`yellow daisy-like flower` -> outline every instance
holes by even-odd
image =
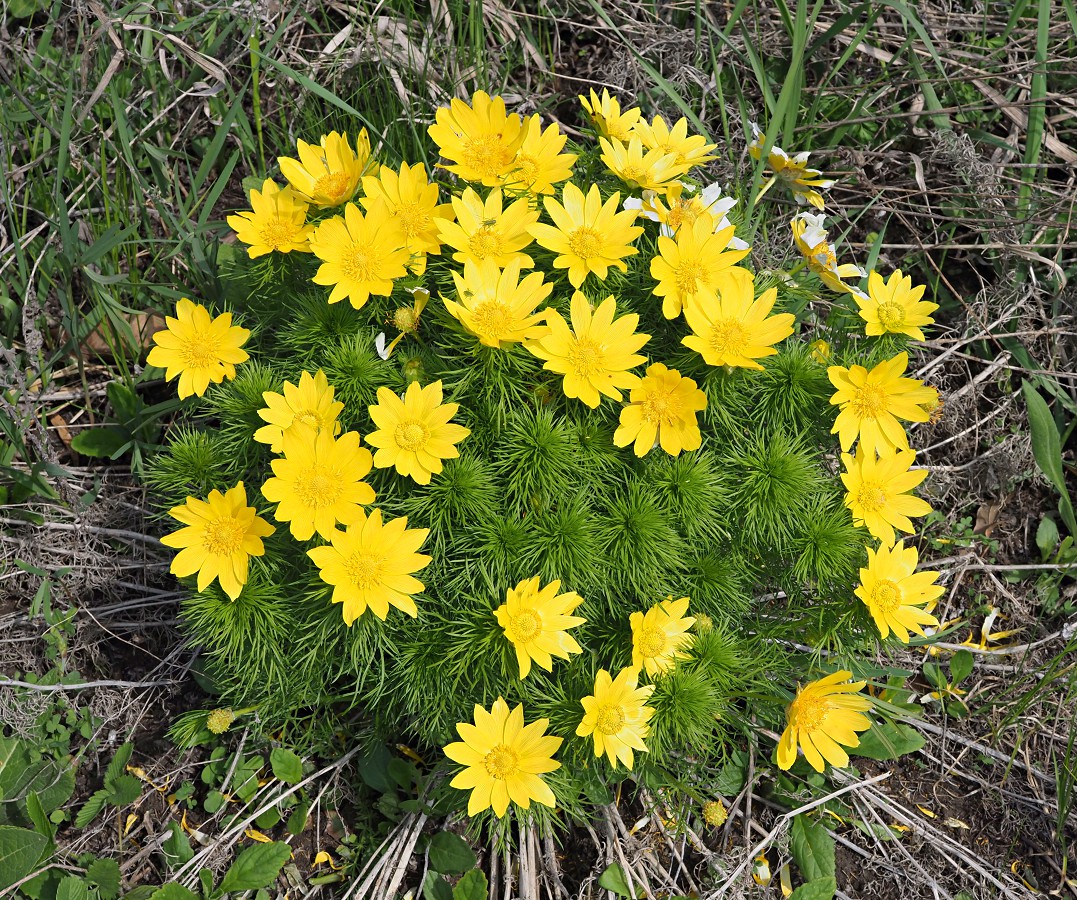
[[[555,809],[557,800],[540,775],[557,770],[561,764],[552,758],[563,742],[562,738],[545,734],[550,720],[543,718],[525,726],[522,704],[510,711],[506,702],[499,697],[488,712],[476,703],[473,723],[457,723],[457,731],[462,740],[448,745],[443,749],[448,758],[466,767],[449,782],[452,787],[472,791],[468,806],[468,816],[474,816],[490,807],[498,817],[504,817],[510,801],[523,809],[528,809],[532,801]]]
[[[643,667],[649,675],[654,676],[673,669],[677,659],[687,657],[685,649],[692,640],[688,631],[695,622],[695,618],[685,616],[689,605],[689,598],[685,597],[675,601],[671,597],[649,608],[646,613],[633,612],[630,617],[633,640],[632,667]]]
[[[659,362],[648,367],[640,384],[631,391],[630,404],[621,411],[619,426],[613,437],[614,444],[620,448],[634,442],[634,453],[641,458],[657,445],[672,456],[678,456],[682,450],[697,450],[701,444],[701,435],[696,419],[696,414],[707,407],[707,397],[693,379],[684,377]]]
[[[708,185],[698,192],[689,192],[685,185],[678,181],[670,184],[664,196],[657,191],[649,190],[643,192],[642,198],[627,197],[624,203],[625,209],[635,209],[643,216],[660,223],[660,234],[671,238],[683,227],[691,227],[699,217],[707,218],[713,233],[732,227],[727,214],[737,202],[736,198],[725,197],[721,186],[717,184]],[[728,248],[734,250],[748,250],[750,245],[736,237],[729,239]]]
[[[570,614],[584,601],[576,592],[559,593],[561,582],[556,580],[540,589],[540,580],[538,576],[520,582],[506,592],[506,602],[496,609],[494,614],[516,653],[521,679],[526,678],[531,669],[532,660],[547,671],[552,671],[552,656],[567,660],[570,654],[583,652],[581,647],[566,630],[585,623],[585,619]]]
[[[520,281],[521,265],[520,259],[514,259],[502,272],[491,259],[479,263],[465,261],[463,275],[453,271],[459,302],[443,298],[447,310],[484,345],[503,348],[539,334],[546,315],[534,311],[552,292],[552,284],[545,282],[541,272],[532,272]]]
[[[759,192],[760,199],[778,179],[789,188],[798,204],[809,204],[818,209],[823,210],[825,203],[818,189],[827,190],[835,184],[833,180],[823,178],[820,170],[809,168],[807,164],[810,154],[806,151],[791,156],[778,146],[773,146],[768,155],[768,166],[774,174]],[[765,136],[755,123],[751,123],[754,138],[748,147],[749,154],[756,160],[760,160]]]
[[[263,539],[274,532],[273,526],[258,516],[254,508],[248,506],[244,484],[240,482],[225,493],[213,489],[205,501],[188,496],[185,504],[171,509],[168,514],[186,526],[161,538],[163,545],[180,550],[171,563],[170,572],[178,577],[187,577],[197,572],[197,590],[202,593],[216,578],[229,599],[236,600],[247,581],[249,557],[264,555]]]
[[[809,269],[817,275],[828,287],[839,293],[849,293],[860,297],[860,290],[846,283],[845,279],[861,279],[865,275],[858,265],[849,263],[838,265],[835,249],[829,242],[824,224],[826,216],[806,213],[797,214],[790,222],[796,246],[808,263]]]
[[[756,360],[777,353],[773,346],[793,333],[795,317],[787,313],[770,315],[777,297],[777,288],[770,288],[757,299],[754,294],[754,277],[745,269],[734,267],[724,271],[719,277],[717,301],[690,304],[684,308],[686,320],[693,333],[682,339],[682,343],[701,354],[709,365],[763,369]]]
[[[386,387],[379,388],[377,394],[378,404],[367,407],[377,430],[366,437],[366,442],[377,448],[373,464],[379,468],[395,467],[400,475],[413,478],[419,484],[429,484],[432,475],[442,472],[444,459],[457,458],[459,454],[455,446],[471,433],[468,428],[448,422],[460,408],[456,403],[442,403],[443,389],[440,380],[423,388],[416,381],[409,384],[403,400]]]
[[[840,411],[831,433],[838,433],[842,450],[847,452],[858,437],[863,447],[870,453],[887,449],[909,449],[908,439],[899,419],[917,422],[929,421],[930,415],[923,407],[938,400],[937,390],[924,385],[920,380],[902,377],[907,367],[908,353],[902,352],[868,370],[859,364],[848,368],[833,365],[828,368],[829,379],[837,390],[830,399],[830,404],[839,406]]]
[[[530,231],[540,245],[560,255],[555,258],[553,267],[567,269],[570,283],[578,289],[590,272],[605,280],[611,266],[626,272],[627,266],[623,259],[639,252],[631,244],[644,230],[633,223],[637,215],[631,211],[617,212],[620,195],[617,191],[603,204],[599,187],[593,184],[586,196],[575,184],[569,183],[564,186],[561,203],[553,198],[544,198],[544,206],[554,225],[540,223],[531,225]]]
[[[933,324],[932,312],[938,308],[938,304],[921,300],[927,286],[921,285],[913,288],[911,277],[903,275],[901,270],[897,268],[886,282],[875,270],[868,274],[868,296],[853,293],[861,316],[866,323],[865,331],[868,336],[877,336],[888,332],[904,334],[915,340],[925,341],[922,326]]]
[[[436,110],[436,123],[428,127],[428,134],[437,145],[441,155],[455,164],[443,167],[469,182],[480,182],[487,186],[497,186],[511,170],[514,159],[524,138],[524,131],[519,114],[507,115],[504,100],[500,97],[491,98],[485,91],[477,91],[473,96],[471,105],[454,98],[448,108],[443,107]]]
[[[529,229],[538,219],[539,213],[531,208],[526,198],[518,199],[503,210],[503,195],[500,189],[492,190],[485,201],[471,188],[466,188],[460,198],[452,198],[452,207],[456,216],[456,223],[445,219],[436,219],[440,240],[454,249],[453,259],[458,262],[492,260],[500,267],[505,267],[517,257],[524,268],[532,268],[534,263],[531,257],[521,251],[534,241]]]
[[[147,364],[166,369],[165,380],[170,381],[179,375],[178,396],[183,399],[191,395],[203,396],[210,383],[220,383],[235,376],[235,366],[247,360],[250,356],[241,348],[251,334],[249,330],[232,324],[232,315],[229,311],[212,319],[206,307],[183,298],[177,304],[176,317],[166,317],[166,329],[153,334],[154,345],[147,357]]]
[[[632,134],[633,127],[640,121],[642,113],[639,108],[632,108],[621,111],[619,101],[604,88],[600,99],[592,87],[589,99],[581,95],[578,98],[591,119],[598,133],[607,138],[628,142]]]
[[[644,740],[649,734],[649,722],[656,710],[644,705],[654,690],[654,685],[637,686],[638,668],[629,667],[621,670],[615,679],[603,668],[596,676],[593,695],[581,699],[584,715],[576,731],[577,736],[593,736],[596,758],[606,754],[612,767],[622,762],[629,771],[633,768],[633,751],[648,752]]]
[[[691,227],[685,226],[679,230],[675,239],[663,236],[658,237],[658,255],[653,258],[650,265],[651,276],[658,282],[652,293],[663,298],[663,315],[668,319],[676,318],[683,309],[699,299],[710,300],[718,290],[722,274],[748,255],[749,249],[731,250],[728,245],[734,234],[734,228],[730,226],[716,233],[708,217],[701,216],[696,218]]]
[[[675,165],[686,171],[698,165],[716,158],[711,152],[718,145],[707,142],[706,138],[700,135],[687,136],[688,120],[683,117],[675,123],[671,130],[661,116],[655,116],[650,124],[641,119],[633,126],[633,133],[639,136],[645,148],[675,155]]]
[[[316,531],[326,540],[331,540],[337,523],[351,525],[361,520],[364,514],[360,504],[374,503],[374,490],[361,480],[371,469],[371,453],[360,445],[360,436],[355,432],[347,432],[337,439],[326,429],[315,434],[310,428],[289,429],[282,438],[283,457],[271,461],[273,476],[262,487],[262,494],[269,500],[278,504],[274,516],[277,521],[289,523],[292,536],[298,540],[309,540]]]
[[[796,697],[786,709],[787,725],[780,738],[777,750],[777,761],[780,768],[789,769],[796,760],[798,743],[803,750],[808,763],[820,773],[825,769],[824,760],[837,767],[847,766],[850,759],[841,745],[856,748],[860,743],[857,733],[871,727],[870,719],[862,713],[871,708],[871,701],[857,693],[866,685],[864,681],[848,683],[851,672],[842,670],[798,688]]]
[[[944,587],[935,583],[940,573],[936,571],[916,572],[918,553],[915,546],[905,547],[902,539],[891,548],[882,546],[876,551],[868,547],[868,567],[860,569],[861,584],[855,589],[855,594],[868,606],[883,639],[892,631],[898,639],[907,644],[909,640],[909,631],[924,636],[923,626],[938,627],[939,621],[921,607],[938,599],[944,592]]]
[[[847,490],[844,504],[851,509],[854,525],[864,525],[875,538],[890,547],[895,541],[895,528],[907,533],[913,533],[914,529],[909,517],[926,515],[932,511],[927,502],[909,493],[928,476],[927,469],[911,470],[916,454],[914,450],[898,451],[886,450],[877,458],[874,452],[866,454],[861,443],[854,455],[843,453],[841,458],[846,470],[840,476]]]
[[[370,143],[367,130],[363,127],[356,140],[356,150],[352,149],[346,134],[335,132],[321,136],[320,145],[312,145],[298,139],[297,144],[299,160],[287,157],[277,157],[281,172],[298,196],[319,207],[335,207],[353,199],[363,175],[370,165]]]
[[[280,454],[283,450],[283,434],[304,428],[312,428],[315,432],[328,431],[334,436],[341,431],[337,418],[344,407],[343,403],[334,400],[334,388],[329,385],[325,373],[320,370],[313,376],[303,371],[298,387],[287,380],[283,387],[283,394],[267,391],[262,394],[267,407],[258,410],[258,416],[268,423],[256,431],[253,436],[255,441],[271,445],[272,452]]]
[[[383,201],[389,214],[399,225],[404,235],[404,246],[412,256],[408,266],[418,275],[425,271],[426,253],[440,254],[436,218],[451,219],[453,214],[451,204],[438,204],[438,186],[428,180],[424,164],[420,163],[410,166],[405,161],[398,172],[387,166],[382,166],[378,176],[365,176],[362,180],[364,196],[359,201],[368,212],[373,209],[379,200]]]
[[[412,595],[424,591],[424,585],[412,575],[430,564],[431,557],[417,552],[429,534],[429,529],[407,529],[407,517],[383,521],[381,510],[375,508],[368,517],[360,509],[360,517],[343,531],[334,531],[330,538],[331,545],[312,548],[306,552],[318,567],[321,580],[333,586],[332,603],[341,603],[344,621],[349,626],[369,608],[381,620],[385,621],[391,604],[413,618],[418,613]]]
[[[563,375],[563,389],[567,397],[579,399],[591,408],[598,408],[602,393],[617,401],[621,399],[620,389],[634,388],[640,381],[639,377],[628,370],[646,360],[635,352],[651,339],[649,335],[636,333],[639,317],[634,313],[615,319],[616,302],[613,296],[607,297],[593,313],[587,298],[577,291],[570,302],[571,329],[560,313],[552,309],[546,311],[546,333],[524,344],[534,355],[545,361],[544,369]]]
[[[265,179],[261,191],[252,188],[249,194],[252,210],[238,213],[227,217],[227,222],[236,234],[238,240],[248,245],[248,254],[251,259],[276,251],[284,254],[292,251],[310,252],[308,241],[314,227],[306,224],[307,203],[297,199],[290,187],[281,188],[270,179]]]
[[[578,157],[574,154],[562,152],[568,137],[561,132],[556,122],[542,129],[540,116],[536,114],[528,118],[524,127],[525,136],[511,164],[510,171],[505,180],[505,188],[510,191],[527,191],[536,195],[554,193],[555,185],[572,177],[572,167]]]
[[[627,142],[611,139],[599,138],[602,161],[610,171],[627,184],[642,189],[666,190],[667,186],[686,171],[684,166],[677,165],[677,155],[654,149],[645,151],[641,138],[634,134]]]

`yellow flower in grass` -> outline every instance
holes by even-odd
[[[392,293],[394,279],[405,276],[410,254],[406,247],[407,239],[398,219],[391,216],[383,200],[374,200],[365,216],[355,204],[347,203],[343,218],[336,216],[320,223],[310,240],[311,250],[323,262],[312,279],[316,284],[333,287],[327,302],[336,303],[347,297],[354,309],[362,309],[371,295],[388,296]]]
[[[646,151],[639,136],[633,135],[627,142],[611,139],[599,138],[602,161],[610,171],[627,184],[643,189],[665,190],[669,184],[685,172],[686,168],[676,164],[676,154],[663,152],[656,149]]]
[[[570,614],[584,601],[576,592],[559,593],[561,582],[556,580],[540,589],[540,580],[538,576],[521,582],[507,591],[505,603],[496,609],[494,614],[506,637],[512,644],[516,653],[521,679],[526,678],[531,669],[532,660],[547,671],[552,671],[552,657],[567,659],[571,653],[582,653],[582,648],[566,630],[585,623],[585,619]]]
[[[351,525],[361,520],[364,515],[360,505],[374,503],[374,490],[361,480],[371,469],[371,453],[360,445],[360,436],[355,432],[347,432],[337,439],[326,429],[315,434],[310,428],[291,429],[282,437],[283,457],[271,461],[273,476],[262,487],[262,494],[269,500],[278,504],[274,516],[278,522],[288,522],[292,536],[298,540],[309,540],[316,531],[326,540],[331,540],[337,523]]]
[[[471,188],[466,188],[460,198],[452,198],[452,207],[456,216],[456,223],[445,219],[437,219],[440,240],[454,249],[453,259],[458,262],[492,260],[500,267],[506,267],[514,259],[518,257],[523,267],[532,268],[534,263],[531,257],[521,251],[534,241],[529,229],[538,219],[539,213],[530,207],[527,199],[521,197],[503,210],[503,192],[499,189],[492,190],[485,201]]]
[[[899,419],[917,422],[929,421],[930,415],[923,407],[937,402],[938,392],[916,379],[903,377],[908,361],[908,353],[902,352],[868,370],[856,364],[850,368],[830,366],[828,370],[829,379],[837,390],[830,399],[830,404],[839,406],[840,412],[830,433],[838,433],[842,450],[847,452],[858,437],[864,449],[870,453],[887,449],[909,449],[907,436]]]
[[[685,616],[689,605],[689,598],[685,597],[675,601],[671,597],[649,608],[646,613],[633,612],[630,617],[633,640],[632,667],[643,667],[651,677],[670,670],[676,665],[676,659],[688,657],[685,650],[692,640],[689,630],[695,622],[695,618]]]
[[[485,346],[504,348],[540,333],[545,317],[544,313],[534,311],[551,293],[552,285],[544,280],[542,272],[532,272],[520,281],[521,265],[519,259],[515,259],[502,271],[491,259],[479,263],[465,261],[463,275],[453,271],[459,302],[443,298],[447,310]]]
[[[170,381],[179,375],[178,396],[183,399],[193,394],[202,397],[211,383],[220,383],[235,376],[235,365],[246,361],[249,357],[242,347],[251,333],[248,329],[232,325],[232,315],[229,311],[213,318],[205,307],[183,297],[177,304],[176,317],[166,317],[166,329],[153,334],[154,345],[147,357],[147,364],[166,369],[165,380]]]
[[[413,478],[419,484],[429,484],[432,475],[442,472],[444,459],[457,458],[459,454],[455,446],[471,433],[468,428],[448,422],[460,408],[456,403],[442,403],[443,389],[440,380],[423,388],[416,381],[409,384],[403,400],[386,387],[379,388],[377,394],[378,404],[367,407],[371,418],[378,429],[366,437],[367,443],[378,448],[373,461],[378,468],[395,467],[400,475]]]
[[[633,127],[640,121],[642,113],[639,108],[632,108],[622,111],[618,99],[610,95],[607,89],[603,90],[600,98],[592,87],[589,98],[580,95],[578,98],[600,135],[608,138],[626,142],[631,138]]]
[[[428,134],[437,145],[441,155],[454,164],[443,167],[467,181],[495,187],[511,171],[513,160],[524,138],[524,131],[519,114],[507,115],[504,100],[500,97],[491,98],[485,91],[477,91],[473,96],[471,105],[454,98],[448,108],[442,107],[436,111],[436,123],[428,127]]]
[[[684,308],[685,318],[693,334],[681,339],[684,345],[700,353],[709,365],[763,369],[756,360],[777,353],[773,346],[792,334],[795,317],[789,313],[770,314],[777,297],[777,288],[768,289],[757,299],[754,293],[754,277],[745,269],[733,267],[720,274],[716,300],[693,303]]]
[[[539,223],[531,225],[530,232],[542,246],[558,254],[553,263],[555,268],[567,269],[570,283],[578,289],[590,272],[605,280],[611,266],[627,272],[627,266],[623,259],[639,252],[631,244],[644,230],[633,224],[637,214],[630,211],[617,212],[620,195],[617,191],[603,204],[599,187],[593,184],[586,196],[575,184],[569,183],[564,186],[561,203],[553,198],[544,198],[544,206],[554,225]]]
[[[798,743],[810,765],[819,772],[824,771],[825,761],[836,767],[848,766],[849,757],[841,745],[854,748],[860,745],[858,733],[871,727],[871,720],[862,713],[871,708],[871,700],[857,694],[866,685],[863,681],[848,683],[851,672],[842,670],[798,688],[797,695],[786,711],[787,725],[780,738],[777,749],[777,761],[780,768],[789,770],[796,760]]]
[[[921,326],[933,324],[932,312],[938,308],[938,304],[921,300],[927,286],[921,285],[913,288],[911,276],[904,276],[899,268],[886,280],[873,270],[868,276],[868,296],[854,292],[860,315],[866,322],[865,332],[869,336],[877,336],[888,332],[904,334],[911,338],[921,341],[925,340]]]
[[[810,153],[806,151],[791,156],[778,146],[773,146],[768,155],[768,166],[774,174],[761,190],[759,195],[760,199],[778,179],[789,188],[798,204],[809,204],[821,211],[824,207],[824,200],[819,191],[829,189],[836,182],[822,177],[821,171],[807,166]],[[761,158],[765,136],[755,123],[751,123],[753,138],[747,149],[752,158],[757,160]]]
[[[696,413],[706,408],[707,398],[693,379],[684,377],[659,362],[648,367],[640,384],[631,391],[630,404],[622,409],[619,426],[613,437],[615,446],[622,447],[634,442],[634,453],[641,458],[657,445],[672,456],[678,456],[682,450],[697,450],[701,444],[701,435],[696,419]]]
[[[635,353],[650,339],[649,335],[636,333],[639,317],[634,313],[615,319],[616,302],[612,295],[607,297],[593,313],[587,298],[577,291],[570,302],[571,329],[560,313],[552,309],[546,311],[546,332],[524,344],[534,355],[545,361],[544,369],[563,375],[563,389],[567,397],[579,399],[591,408],[597,408],[603,394],[619,401],[622,396],[619,389],[634,388],[640,381],[639,377],[628,370],[646,360]]]
[[[672,237],[682,228],[689,228],[701,217],[707,218],[714,233],[732,227],[727,214],[737,202],[736,198],[725,197],[721,186],[717,184],[708,185],[698,192],[690,192],[683,183],[678,181],[670,184],[664,195],[652,190],[644,191],[642,198],[626,198],[624,205],[626,209],[635,209],[644,217],[660,223],[660,232],[663,236]],[[749,245],[738,237],[731,237],[727,248],[734,250],[749,250]]]
[[[171,563],[170,572],[178,577],[187,577],[197,572],[197,590],[202,593],[216,578],[231,601],[237,599],[247,581],[249,556],[264,556],[263,538],[275,532],[273,526],[258,516],[254,508],[248,506],[244,484],[240,482],[225,493],[213,489],[206,500],[188,497],[185,504],[171,509],[168,514],[186,526],[161,538],[163,545],[180,550]]]
[[[545,734],[550,720],[543,718],[525,726],[522,704],[510,711],[506,702],[499,696],[489,712],[476,703],[473,723],[456,723],[461,741],[449,744],[444,749],[447,758],[466,767],[449,782],[452,787],[472,791],[468,806],[468,816],[474,816],[490,807],[498,817],[504,817],[510,802],[528,810],[532,801],[555,809],[556,802],[553,792],[540,776],[560,768],[560,763],[552,758],[563,742],[562,738]]]
[[[891,549],[884,545],[877,550],[868,547],[868,567],[860,569],[861,584],[855,589],[855,594],[868,606],[883,639],[892,631],[898,639],[907,644],[910,632],[924,636],[923,626],[937,627],[940,623],[932,614],[920,608],[938,599],[945,589],[936,583],[939,573],[935,571],[916,572],[918,553],[915,546],[906,547],[901,539]]]
[[[267,391],[262,394],[267,406],[258,411],[258,416],[268,423],[256,431],[253,436],[255,441],[271,445],[272,452],[281,453],[283,449],[283,436],[298,429],[310,428],[317,432],[325,430],[335,436],[341,430],[337,418],[344,407],[343,403],[334,400],[334,388],[328,384],[325,374],[320,370],[313,376],[306,372],[302,373],[298,386],[286,381],[283,387],[283,394]]]
[[[261,191],[252,188],[249,194],[252,210],[238,213],[227,217],[227,222],[236,234],[238,240],[248,245],[248,254],[251,259],[276,251],[284,254],[292,251],[310,252],[308,241],[314,227],[306,224],[307,203],[298,200],[289,186],[282,189],[269,178],[263,182]]]
[[[577,736],[593,736],[596,757],[606,754],[611,765],[616,767],[619,762],[631,771],[634,762],[633,751],[648,752],[644,740],[649,734],[649,722],[656,710],[644,705],[654,690],[654,685],[637,686],[638,668],[630,667],[621,670],[615,679],[603,668],[596,676],[593,695],[581,699],[584,715],[576,731]]]
[[[357,137],[355,151],[350,145],[347,135],[335,131],[321,137],[319,146],[297,140],[298,160],[287,157],[277,157],[281,172],[298,196],[319,207],[335,207],[352,199],[370,162],[370,143],[368,133],[364,127]]]
[[[809,269],[817,275],[828,287],[839,293],[849,293],[859,297],[861,293],[858,288],[845,283],[845,279],[862,279],[865,273],[855,264],[838,264],[835,249],[829,242],[824,224],[826,216],[806,213],[799,214],[791,220],[791,226],[796,246],[808,263]]]
[[[674,124],[673,129],[669,128],[661,116],[655,116],[650,124],[641,119],[633,128],[633,133],[641,139],[644,147],[675,156],[675,165],[682,168],[682,172],[716,158],[711,152],[718,145],[708,143],[705,137],[698,135],[688,136],[688,120],[683,117]]]
[[[412,575],[430,564],[431,557],[418,552],[429,533],[429,529],[407,529],[407,517],[383,521],[381,510],[374,509],[368,518],[361,510],[358,519],[343,531],[334,531],[330,537],[330,545],[310,549],[306,553],[318,567],[321,580],[333,586],[332,603],[341,603],[344,621],[349,626],[369,608],[381,620],[385,621],[391,604],[413,618],[418,613],[412,595],[424,591],[424,585]]]
[[[424,273],[427,253],[439,254],[441,250],[435,218],[451,219],[453,214],[451,204],[438,204],[439,185],[429,182],[424,165],[420,162],[410,167],[405,161],[398,172],[387,166],[382,166],[377,177],[365,176],[362,180],[364,195],[359,201],[368,212],[374,208],[379,200],[383,201],[389,214],[399,225],[404,235],[404,246],[411,256],[409,267],[418,275]]]
[[[847,490],[844,502],[851,511],[854,524],[865,526],[876,539],[889,546],[895,542],[895,528],[907,533],[913,533],[914,529],[910,517],[927,515],[932,509],[927,502],[909,493],[928,476],[927,469],[911,470],[916,454],[914,450],[898,451],[886,450],[877,458],[874,452],[866,454],[862,444],[857,447],[855,456],[844,452],[841,457],[845,470],[840,476]]]
[[[526,191],[537,195],[554,193],[554,186],[572,177],[572,167],[578,157],[574,154],[562,152],[568,137],[561,132],[556,122],[542,129],[540,116],[536,114],[528,118],[524,127],[525,136],[510,166],[510,171],[503,184],[508,191]]]
[[[691,227],[685,226],[679,230],[675,239],[663,236],[658,237],[658,254],[650,263],[650,274],[658,283],[652,292],[663,299],[663,315],[668,319],[676,318],[684,308],[701,299],[708,300],[717,292],[723,272],[727,271],[748,254],[749,249],[729,250],[730,240],[735,236],[732,225],[715,233],[709,218],[701,216],[694,221]]]

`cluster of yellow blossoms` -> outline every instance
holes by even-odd
[[[646,120],[639,109],[622,110],[616,98],[593,92],[580,99],[598,133],[602,162],[632,196],[571,183],[576,155],[563,152],[567,136],[535,115],[523,119],[483,92],[439,110],[429,132],[450,172],[469,184],[443,204],[423,165],[378,166],[364,129],[354,143],[336,131],[278,161],[286,187],[268,179],[250,194],[251,208],[227,219],[252,259],[268,253],[312,253],[320,262],[312,281],[329,289],[328,300],[363,308],[373,296],[390,296],[398,279],[425,274],[429,256],[452,258],[455,295],[441,297],[444,307],[479,344],[504,350],[519,343],[562,379],[564,395],[596,409],[604,396],[623,404],[613,442],[642,457],[656,447],[673,456],[702,446],[697,417],[708,401],[694,380],[638,352],[649,342],[636,314],[619,314],[613,294],[593,304],[580,289],[626,269],[647,220],[658,224],[657,249],[648,267],[664,318],[685,321],[683,344],[710,365],[756,369],[794,329],[794,315],[773,312],[777,289],[756,296],[753,272],[737,265],[750,251],[726,216],[735,203],[714,184],[694,190],[679,179],[709,159],[716,145],[688,132],[687,121]],[[296,541],[322,540],[306,552],[350,625],[369,608],[383,620],[392,605],[414,618],[427,529],[408,529],[406,518],[384,519],[366,475],[377,466],[426,486],[471,432],[453,420],[459,405],[444,402],[442,382],[411,383],[402,398],[383,386],[368,411],[376,431],[341,433],[334,389],[320,370],[264,395],[263,426],[253,436],[276,454],[261,492]],[[891,629],[902,639],[935,619],[919,607],[939,596],[933,573],[914,574],[917,550],[893,543],[893,528],[912,531],[908,516],[926,514],[928,506],[908,493],[927,474],[909,470],[914,457],[899,421],[924,421],[938,395],[903,374],[908,358],[901,354],[873,369],[830,367],[843,452],[859,437],[856,456],[843,453],[851,514],[880,540],[857,589],[885,637]],[[632,665],[615,674],[600,669],[576,733],[593,737],[595,754],[631,768],[649,732],[651,685],[638,682],[673,669],[691,641],[687,598],[670,599],[631,615]],[[468,814],[555,802],[541,775],[553,771],[562,738],[546,734],[547,719],[525,724],[523,711],[499,698],[488,712],[479,705],[445,754],[465,767],[451,784],[471,792]],[[186,527],[164,538],[180,551],[171,570],[181,577],[197,573],[199,591],[216,579],[234,601],[246,582],[249,557],[264,554],[262,540],[275,530],[248,505],[243,483],[170,511]],[[831,288],[855,295],[869,335],[898,331],[919,338],[933,308],[899,271],[886,282],[871,272],[866,295],[844,282],[862,270],[838,265],[820,216],[802,212],[793,221],[794,240],[812,270]],[[847,764],[841,745],[856,746],[869,703],[840,671],[800,689],[790,708],[777,762],[788,769],[800,744],[812,766]],[[181,399],[234,376],[248,332],[184,299],[148,358],[178,381]],[[568,631],[585,621],[572,614],[583,599],[534,577],[510,589],[494,616],[517,655],[520,678],[583,650]],[[806,165],[807,153],[791,157],[775,146],[767,158],[774,175],[791,189],[797,201],[822,209],[827,180]],[[430,293],[417,288],[414,309],[396,310],[400,337],[377,350],[385,357],[414,329]],[[567,319],[547,302],[559,269],[573,290]],[[553,253],[552,272],[534,271],[533,245]],[[763,137],[757,132],[748,152],[760,159]]]

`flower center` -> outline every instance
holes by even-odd
[[[418,319],[413,308],[405,307],[400,307],[393,311],[393,324],[400,332],[412,332],[416,330]]]
[[[277,250],[293,241],[297,230],[295,225],[292,221],[284,220],[278,217],[273,217],[266,222],[260,230],[259,235],[263,243],[273,249]]]
[[[417,203],[411,202],[402,204],[395,210],[395,215],[398,219],[407,237],[412,238],[428,230],[431,226],[431,217],[428,211]]]
[[[321,417],[316,410],[304,410],[294,413],[292,425],[305,425],[320,430],[324,425]]]
[[[719,319],[713,325],[710,337],[710,346],[718,353],[742,353],[748,342],[748,333],[741,321],[734,319]]]
[[[520,154],[516,157],[514,172],[516,181],[525,185],[530,186],[534,184],[538,178],[540,168],[538,160],[530,155],[524,154]]]
[[[192,336],[183,342],[181,353],[186,368],[193,369],[202,369],[209,368],[219,363],[219,340],[210,333],[197,332]]]
[[[879,305],[877,313],[880,323],[887,328],[899,327],[905,323],[905,310],[901,305],[892,301]]]
[[[485,301],[476,308],[472,315],[472,320],[476,331],[482,334],[493,338],[500,339],[510,331],[513,320],[512,314],[507,306],[497,301]]]
[[[854,415],[860,418],[876,418],[886,411],[886,393],[878,384],[867,383],[859,389],[853,398],[850,405]]]
[[[706,276],[706,270],[699,259],[685,259],[675,271],[676,284],[681,295],[692,295],[697,291],[700,282]]]
[[[601,250],[602,242],[601,238],[596,230],[588,226],[583,226],[572,231],[568,237],[568,245],[573,254],[586,261],[599,255]]]
[[[331,506],[336,502],[342,492],[342,482],[338,474],[321,465],[316,464],[305,470],[295,482],[295,492],[301,502],[308,507],[318,509]]]
[[[624,726],[626,719],[623,709],[620,705],[601,705],[598,710],[596,726],[597,730],[606,735],[617,734]]]
[[[880,485],[870,482],[864,482],[858,488],[855,498],[856,503],[866,512],[876,512],[884,507],[887,501],[887,495]]]
[[[699,213],[696,208],[693,200],[680,200],[670,208],[666,224],[675,231],[680,229],[683,226],[691,227],[698,217]]]
[[[820,244],[811,250],[811,254],[809,258],[809,268],[817,273],[823,271],[832,271],[836,270],[837,265],[835,253],[828,243],[824,241]]]
[[[525,609],[510,618],[509,629],[512,639],[517,643],[527,643],[533,640],[540,632],[542,623],[538,614],[533,610]]]
[[[480,260],[491,256],[501,256],[504,252],[503,246],[504,242],[501,234],[488,225],[482,225],[469,239],[469,249],[472,255]]]
[[[487,134],[464,140],[460,161],[462,165],[479,173],[481,178],[496,177],[504,173],[510,162],[509,154],[500,134]]]
[[[237,552],[241,549],[245,530],[239,521],[232,517],[224,517],[211,522],[206,525],[204,533],[204,546],[210,555],[227,556]]]
[[[342,256],[340,263],[341,271],[346,278],[362,282],[370,281],[374,279],[377,263],[376,257],[370,253],[367,246],[356,243],[352,243],[349,248]]]
[[[503,780],[514,774],[518,768],[518,755],[513,749],[503,744],[499,744],[487,753],[483,760],[487,772],[491,777]]]
[[[396,427],[394,435],[398,447],[404,450],[413,452],[424,448],[429,438],[429,433],[425,425],[417,420],[412,420],[400,424]]]
[[[620,172],[620,177],[625,181],[642,185],[647,174],[647,170],[641,165],[637,165],[627,162],[622,165]]]
[[[637,646],[641,655],[646,658],[652,658],[660,656],[666,649],[666,634],[662,629],[654,627],[647,627],[642,630],[637,639]]]
[[[825,721],[830,710],[829,702],[824,698],[801,692],[793,702],[790,712],[790,718],[797,728],[810,732],[820,729]]]
[[[575,375],[579,377],[589,377],[602,371],[604,355],[601,347],[586,337],[577,341],[569,350],[569,362]]]
[[[323,175],[314,183],[313,194],[324,196],[337,203],[347,198],[350,193],[354,188],[351,178],[345,172],[334,172]]]
[[[892,612],[899,607],[902,599],[900,588],[892,580],[881,580],[875,584],[871,592],[872,604],[884,612]]]
[[[653,425],[672,423],[677,416],[677,410],[672,402],[672,396],[670,392],[656,391],[644,399],[641,404],[642,408],[642,413],[644,420]]]
[[[349,556],[345,563],[345,570],[357,587],[368,590],[382,582],[386,559],[382,556],[370,553],[359,552]]]

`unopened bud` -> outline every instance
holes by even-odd
[[[713,620],[708,615],[700,613],[695,616],[695,630],[697,634],[704,635],[710,633],[713,629]]]

